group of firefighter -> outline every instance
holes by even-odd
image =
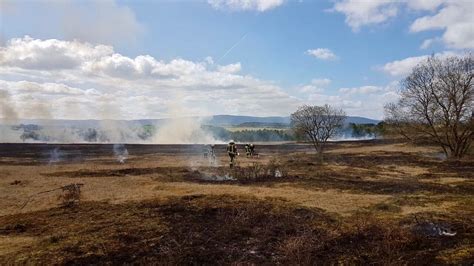
[[[238,151],[236,143],[232,140],[228,143],[226,150],[230,159],[230,168],[233,168],[234,166],[236,156],[240,155]],[[255,151],[255,145],[250,143],[248,143],[244,145],[244,146],[247,158],[248,157],[252,157],[257,156],[258,158],[258,154]],[[208,151],[204,154],[214,160],[216,158],[215,149],[215,144],[210,144]]]

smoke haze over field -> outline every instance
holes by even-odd
[[[5,142],[14,142],[19,141],[19,136],[18,132],[13,131],[8,125],[16,124],[18,117],[13,104],[10,101],[10,96],[7,90],[0,89],[0,137],[1,137],[0,141]]]

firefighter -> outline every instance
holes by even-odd
[[[216,159],[215,149],[215,145],[213,144],[212,143],[209,147],[209,151],[208,152],[210,156],[210,159],[213,161],[217,160]]]
[[[245,146],[246,156],[249,157],[251,156],[250,144],[245,144]]]
[[[249,152],[251,157],[253,157],[255,154],[256,156],[255,152],[255,148],[254,144],[250,144],[249,147]]]
[[[237,148],[237,147],[234,141],[232,139],[227,146],[227,151],[230,158],[230,168],[233,168],[234,164],[235,157],[238,155]]]

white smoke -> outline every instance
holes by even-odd
[[[50,165],[56,163],[60,162],[61,161],[62,153],[58,147],[55,148],[49,152],[49,162],[48,162]]]
[[[162,125],[158,126],[157,131],[153,137],[152,142],[156,144],[198,144],[215,143],[218,141],[215,139],[202,129],[202,120],[197,118],[171,118]]]
[[[42,120],[19,120],[18,116],[8,91],[0,88],[0,142],[83,143],[87,142],[108,143],[132,143],[155,144],[199,144],[222,143],[214,138],[211,132],[203,129],[204,119],[190,116],[191,115],[202,115],[206,113],[205,107],[190,107],[183,94],[177,91],[174,100],[170,100],[167,110],[168,118],[157,123],[146,127],[140,122],[135,123],[122,120],[125,106],[120,106],[112,99],[106,98],[100,99],[98,103],[101,107],[98,115],[100,119],[97,126],[90,126],[76,127],[67,123],[63,125],[55,119],[54,111],[57,106],[51,105],[46,101],[23,108],[21,112],[22,116]]]
[[[96,129],[100,135],[96,141],[102,143],[139,143],[144,142],[138,137],[139,133],[138,130],[126,121],[118,120],[122,118],[122,111],[121,107],[117,103],[106,98],[102,98],[99,103],[101,106],[99,114],[100,119],[99,124],[99,128]]]
[[[128,158],[129,153],[124,144],[114,144],[113,147],[114,154],[118,162],[122,163],[123,165]]]
[[[207,132],[202,129],[203,119],[194,117],[185,117],[194,112],[186,107],[186,103],[180,99],[185,98],[178,92],[176,92],[175,100],[168,105],[168,113],[170,117],[162,124],[157,126],[157,130],[154,135],[152,141],[155,144],[198,144],[215,143],[218,141]]]
[[[15,142],[20,140],[20,134],[18,131],[12,130],[12,126],[18,121],[18,117],[17,113],[15,109],[15,105],[12,103],[9,92],[6,90],[0,89],[0,142]]]

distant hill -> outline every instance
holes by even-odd
[[[277,128],[275,129],[282,128],[289,128],[290,125],[286,123],[272,123],[254,122],[247,122],[236,125],[233,125],[233,127],[242,128]]]
[[[290,122],[289,117],[260,117],[246,116],[224,115],[217,115],[205,118],[205,123],[208,124],[217,126],[236,125],[247,123],[270,123],[289,124]]]
[[[282,124],[286,125],[290,124],[290,117],[261,117],[245,116],[223,115],[218,115],[205,119],[205,123],[210,125],[219,126],[239,125],[249,123],[258,124],[262,126],[270,126],[273,124]],[[357,116],[347,116],[346,124],[352,123],[357,124],[376,124],[380,122],[380,120],[378,120]]]

